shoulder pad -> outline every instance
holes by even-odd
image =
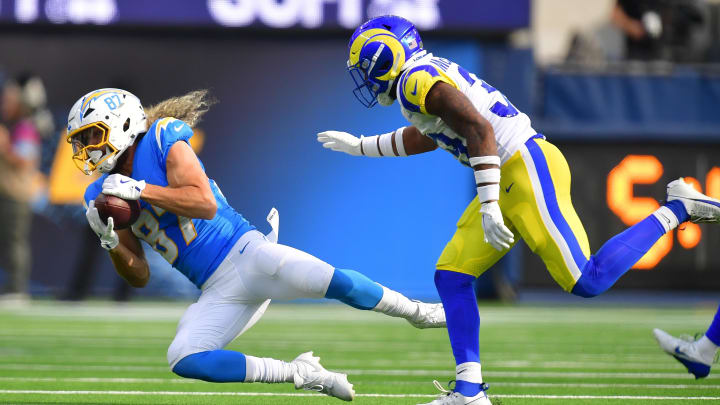
[[[163,168],[168,153],[173,144],[174,144],[178,141],[184,141],[189,142],[189,140],[193,135],[193,130],[189,125],[182,121],[172,117],[166,117],[155,122],[151,127],[148,134],[154,136],[156,144],[160,153],[163,164]]]
[[[443,81],[457,88],[454,82],[443,72],[430,64],[424,64],[414,67],[403,73],[398,86],[398,97],[403,108],[413,112],[420,112],[427,115],[425,107],[425,99],[427,94],[435,83],[439,81]]]

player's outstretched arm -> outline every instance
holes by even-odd
[[[411,127],[402,127],[392,132],[367,137],[363,136],[357,137],[346,132],[338,131],[325,131],[317,134],[317,141],[323,144],[323,147],[355,156],[384,157],[407,156],[435,150],[437,146],[430,138],[423,136],[417,128]]]
[[[456,132],[466,138],[470,164],[475,171],[475,175],[479,200],[482,205],[480,211],[482,215],[485,241],[489,243],[497,250],[507,249],[514,243],[514,235],[505,225],[498,203],[499,197],[500,167],[501,160],[498,156],[495,135],[491,125],[477,110],[467,97],[461,92],[446,82],[439,81],[434,84],[426,96],[426,109],[428,113],[439,117]]]
[[[121,198],[135,200],[141,198],[148,203],[183,217],[205,219],[213,219],[217,210],[217,205],[207,177],[195,153],[186,142],[176,142],[169,150],[166,160],[167,187],[147,184],[143,181],[137,181],[119,174],[110,175],[103,183],[103,193],[117,196]]]

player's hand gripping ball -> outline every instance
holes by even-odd
[[[95,200],[95,206],[102,221],[106,224],[110,216],[114,221],[114,229],[124,229],[129,227],[138,219],[141,209],[140,204],[138,200],[127,200],[111,195],[107,195],[100,193]]]

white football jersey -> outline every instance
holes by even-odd
[[[499,157],[504,164],[522,144],[537,133],[532,127],[528,116],[516,109],[502,93],[455,63],[448,60],[427,54],[411,65],[398,77],[397,98],[400,103],[403,115],[422,133],[434,140],[437,145],[454,155],[462,163],[469,166],[469,159],[465,137],[455,132],[439,117],[429,114],[425,108],[425,99],[431,87],[438,81],[444,81],[464,93],[484,118],[489,121],[494,130]]]

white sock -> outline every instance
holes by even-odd
[[[410,318],[416,313],[418,307],[418,303],[412,301],[403,295],[395,291],[389,289],[381,285],[383,289],[383,296],[376,306],[371,310],[379,312],[395,317]]]
[[[713,361],[719,346],[715,345],[707,336],[703,335],[699,340],[695,342],[698,352],[708,363],[712,363]]]
[[[679,225],[679,221],[675,214],[666,206],[662,206],[655,211],[651,214],[656,217],[662,225],[666,233],[674,229]]]
[[[270,358],[262,358],[246,355],[246,376],[244,382],[259,382],[272,383],[293,382],[293,376],[297,370],[294,364]]]
[[[460,380],[479,384],[483,383],[482,375],[481,370],[481,364],[477,362],[465,362],[467,363],[462,363],[456,366],[456,380]]]

